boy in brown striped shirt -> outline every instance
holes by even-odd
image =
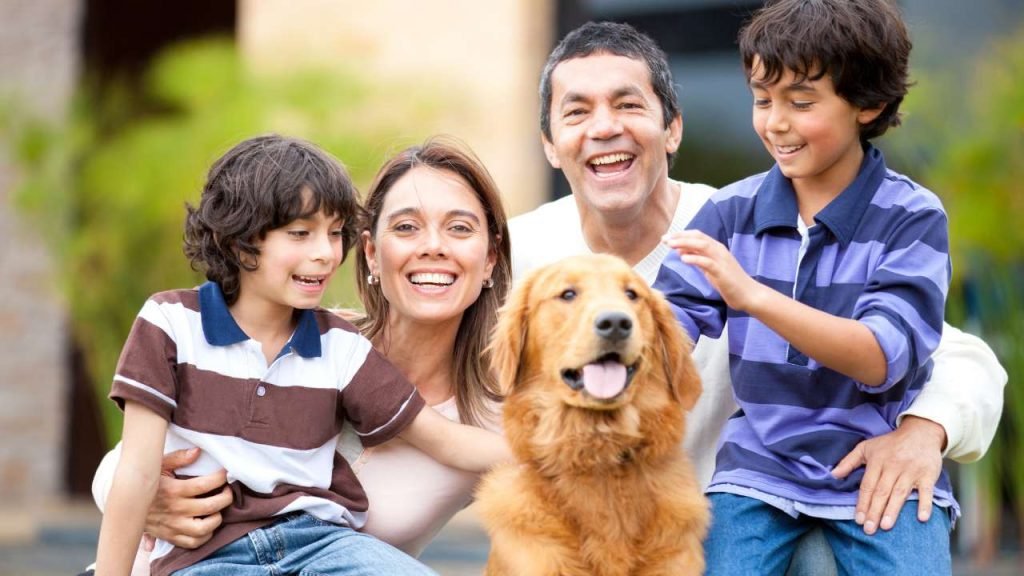
[[[125,411],[122,452],[101,530],[96,574],[128,574],[160,473],[160,460],[165,451],[201,447],[201,459],[177,473],[193,477],[225,468],[234,498],[212,540],[193,551],[158,541],[150,561],[153,574],[265,574],[267,569],[290,573],[306,569],[323,574],[432,574],[429,569],[380,541],[355,531],[366,521],[366,496],[346,462],[335,453],[336,437],[347,418],[369,447],[399,435],[444,464],[477,472],[510,457],[503,439],[497,434],[451,422],[426,407],[418,392],[349,323],[318,307],[326,286],[355,239],[359,208],[352,183],[342,167],[326,153],[305,141],[267,135],[239,143],[212,166],[198,208],[188,207],[184,249],[194,265],[204,269],[209,281],[199,288],[158,293],[145,302],[122,352],[110,395]]]

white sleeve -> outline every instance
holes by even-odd
[[[112,483],[121,455],[121,444],[119,441],[116,446],[104,456],[95,473],[92,485],[92,491],[94,500],[102,513],[104,511],[106,500],[111,488]]]
[[[994,436],[1002,412],[1003,391],[1009,377],[989,346],[980,339],[945,323],[940,344],[933,356],[934,365],[931,377],[925,384],[921,392],[908,409],[899,416],[900,421],[905,415],[913,415],[936,422],[945,429],[947,445],[943,455],[962,463],[972,462],[981,458],[987,450]]]

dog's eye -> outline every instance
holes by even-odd
[[[636,291],[632,289],[627,288],[625,291],[625,294],[628,299],[632,301],[636,301],[639,297]]]
[[[573,289],[565,289],[559,296],[559,298],[565,301],[570,301],[574,300],[577,295],[576,291]]]

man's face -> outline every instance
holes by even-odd
[[[663,120],[662,106],[652,87],[649,71],[644,61],[605,53],[562,61],[552,72],[551,140],[544,139],[545,154],[553,167],[562,170],[583,210],[591,209],[606,215],[634,212],[641,209],[657,187],[666,185],[668,171],[666,155],[678,147],[682,131],[681,119],[677,117],[666,127]]]

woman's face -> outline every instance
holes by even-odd
[[[421,323],[460,322],[463,312],[478,299],[485,280],[490,278],[496,259],[489,240],[486,215],[481,203],[468,183],[455,173],[421,166],[412,169],[394,183],[386,195],[373,237],[365,231],[365,254],[371,273],[380,278],[380,289],[388,302],[392,321],[410,320]]]

